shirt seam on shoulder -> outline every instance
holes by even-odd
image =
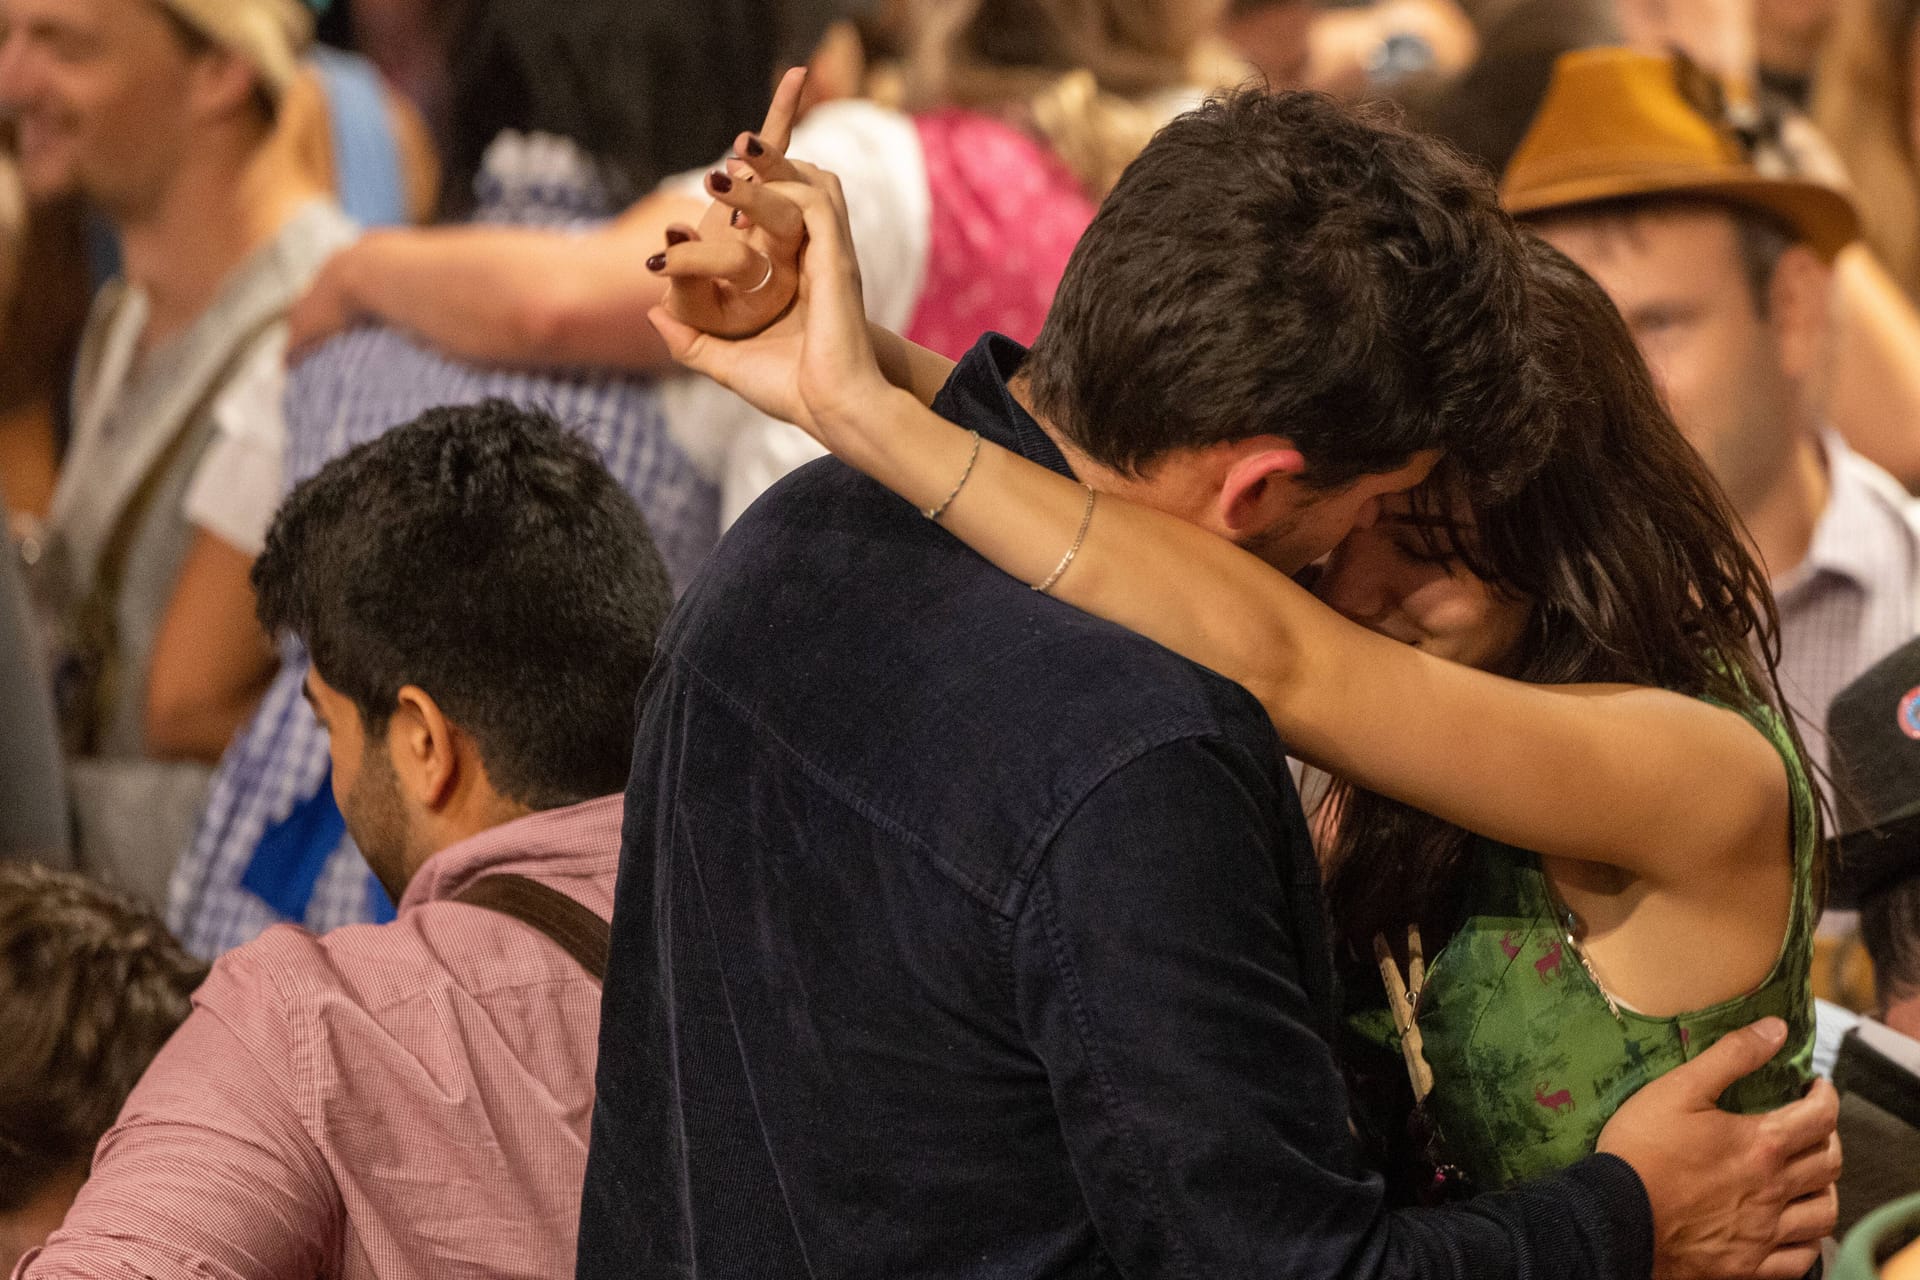
[[[681,655],[675,655],[669,660],[741,721],[761,731],[809,779],[833,799],[869,823],[915,851],[976,902],[996,915],[1009,916],[1010,912],[997,896],[935,851],[907,827],[883,811],[869,799],[854,792],[846,783],[807,757],[734,696]]]
[[[671,660],[745,722],[763,730],[807,776],[863,818],[914,849],[994,914],[1010,920],[1017,917],[1034,873],[1062,827],[1113,774],[1160,749],[1187,741],[1215,741],[1226,744],[1231,741],[1218,727],[1198,728],[1189,715],[1168,716],[1144,726],[1089,762],[1063,786],[1053,815],[1036,823],[1032,837],[1010,866],[1005,889],[997,895],[942,857],[904,825],[801,753],[731,694],[684,657],[676,654]]]
[[[1072,784],[1064,787],[1053,817],[1036,825],[1031,841],[1015,862],[1010,878],[1006,913],[1017,916],[1021,909],[1019,905],[1048,850],[1074,815],[1116,774],[1160,750],[1187,742],[1211,742],[1234,748],[1232,740],[1218,728],[1196,728],[1188,717],[1167,717],[1146,726],[1099,757],[1074,776]]]
[[[324,1129],[319,1093],[316,1042],[306,1004],[297,1000],[284,988],[270,966],[259,963],[252,957],[241,957],[241,962],[271,995],[274,1008],[287,1031],[293,1079],[288,1097],[295,1118],[307,1142],[312,1145],[317,1164],[332,1191],[328,1206],[332,1224],[329,1234],[329,1251],[337,1251],[345,1222],[344,1196],[332,1163],[320,1155],[316,1135]],[[223,1023],[228,1019],[216,1013]]]

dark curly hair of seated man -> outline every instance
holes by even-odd
[[[190,1012],[190,998],[207,969],[180,946],[157,916],[135,899],[79,875],[23,864],[0,864],[0,1115],[0,1274],[57,1227],[87,1173],[94,1149],[150,1062]]]

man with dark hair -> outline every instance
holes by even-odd
[[[1141,638],[1029,591],[839,462],[820,461],[786,479],[742,517],[674,617],[641,715],[629,792],[578,1276],[779,1280],[816,1276],[1027,1277],[1617,1277],[1798,1275],[1831,1213],[1790,1198],[1825,1194],[1831,1167],[1816,1153],[1783,1182],[1832,1095],[1762,1119],[1719,1114],[1713,1098],[1779,1047],[1752,1030],[1728,1038],[1623,1106],[1594,1156],[1546,1180],[1451,1211],[1394,1213],[1358,1152],[1330,1045],[1339,1015],[1312,844],[1273,726],[1251,694]],[[1535,466],[1555,414],[1541,396],[1519,239],[1483,178],[1440,145],[1312,95],[1247,94],[1212,103],[1167,125],[1120,180],[1080,244],[1034,352],[989,334],[954,369],[934,408],[1050,469],[1171,513],[1294,571],[1330,548],[1386,494],[1420,483],[1444,451],[1469,460],[1469,482],[1498,491]]]
[[[1021,374],[1036,411],[1094,463],[1141,482],[1171,455],[1271,440],[1279,425],[1306,465],[1300,475],[1317,498],[1347,494],[1346,519],[1373,494],[1405,488],[1423,476],[1440,450],[1475,487],[1497,494],[1527,478],[1543,455],[1555,418],[1526,322],[1526,297],[1511,223],[1480,196],[1485,183],[1462,159],[1409,132],[1338,114],[1309,96],[1242,95],[1194,112],[1157,136],[1083,235]],[[1190,175],[1220,169],[1201,190]],[[1265,143],[1274,132],[1287,135],[1287,149]],[[1234,165],[1219,164],[1221,150],[1236,152]]]
[[[79,875],[26,864],[0,864],[0,1023],[7,1040],[0,1052],[0,1270],[10,1273],[19,1258],[57,1228],[86,1176],[95,1146],[108,1130],[140,1075],[189,1013],[191,996],[207,968],[184,951],[148,906]]]
[[[333,461],[287,498],[253,572],[262,623],[299,639],[312,655],[307,692],[330,735],[334,790],[349,830],[400,907],[392,924],[343,927],[321,938],[284,924],[218,960],[183,1027],[129,1099],[65,1225],[21,1271],[28,1278],[138,1274],[160,1280],[194,1277],[561,1275],[572,1259],[611,895],[634,702],[671,597],[666,573],[640,514],[587,444],[544,415],[495,401],[434,411]]]
[[[1505,205],[1595,277],[1620,307],[1681,429],[1699,450],[1749,530],[1773,586],[1780,614],[1780,682],[1818,764],[1827,763],[1823,725],[1840,688],[1920,629],[1920,515],[1895,479],[1851,450],[1827,420],[1833,256],[1855,236],[1858,221],[1846,197],[1813,181],[1791,179],[1787,149],[1725,103],[1718,85],[1685,61],[1619,49],[1592,49],[1563,57],[1539,114],[1502,181]]]

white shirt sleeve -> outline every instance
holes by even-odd
[[[844,188],[869,317],[885,327],[902,331],[913,317],[925,279],[931,218],[926,172],[918,132],[911,117],[866,101],[831,102],[810,112],[795,130],[789,154],[837,174]],[[723,529],[775,480],[825,452],[796,428],[759,414],[733,394],[702,377],[688,375],[662,380],[663,411],[670,428],[691,457],[718,457]],[[667,189],[697,194],[704,173],[670,180]]]
[[[1831,1080],[1841,1044],[1848,1033],[1860,1026],[1864,1020],[1860,1015],[1839,1005],[1815,999],[1815,1044],[1812,1056],[1812,1068],[1817,1076]]]
[[[284,491],[285,417],[285,344],[283,336],[262,343],[214,403],[215,435],[188,485],[183,510],[189,521],[253,557],[259,554]]]

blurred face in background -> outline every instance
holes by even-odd
[[[1734,217],[1716,206],[1678,206],[1553,218],[1537,228],[1544,238],[1578,264],[1605,289],[1623,316],[1676,421],[1740,512],[1749,513],[1770,494],[1805,437],[1814,344],[1799,298],[1787,297],[1779,273],[1803,274],[1812,252],[1797,246],[1786,251],[1764,307],[1750,284]]]
[[[0,0],[0,104],[17,118],[19,168],[27,193],[36,200],[78,192],[90,197],[112,215],[136,213],[152,202],[181,158],[190,136],[188,111],[197,55],[155,0]]]

